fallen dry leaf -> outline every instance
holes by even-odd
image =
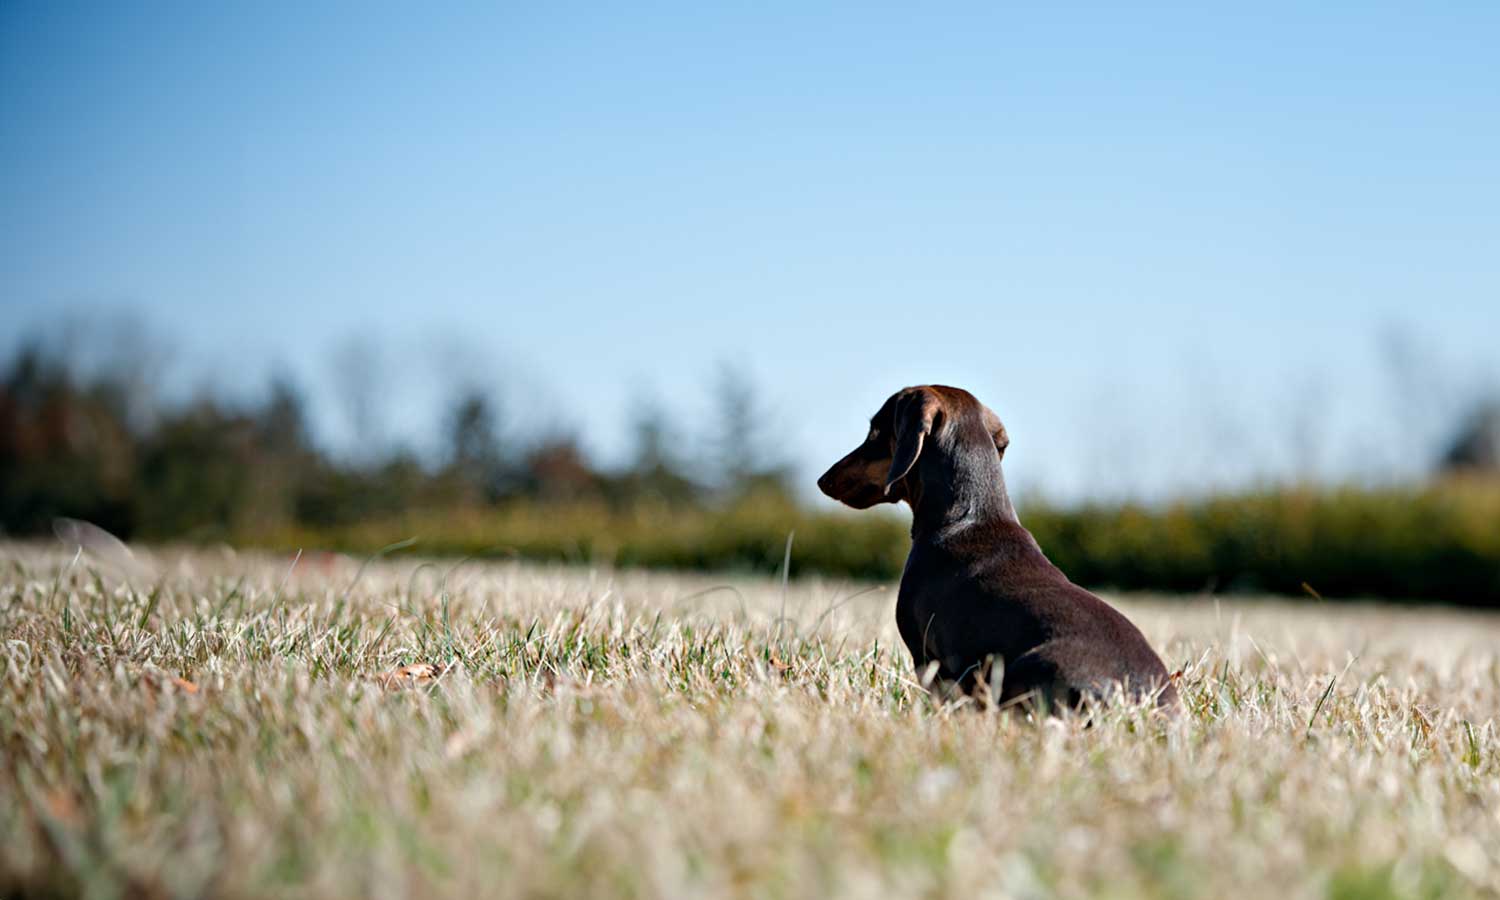
[[[430,663],[417,663],[399,667],[391,671],[376,676],[375,680],[385,689],[396,689],[429,683],[440,677],[446,670],[445,665]]]
[[[82,815],[78,804],[73,795],[63,788],[54,788],[46,794],[45,801],[48,812],[55,818],[68,825],[76,825],[81,823]]]
[[[199,686],[193,682],[182,677],[169,675],[159,672],[153,672],[147,671],[142,679],[142,683],[157,690],[166,690],[169,685],[173,688],[189,694],[197,694],[200,690]]]

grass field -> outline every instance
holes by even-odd
[[[915,683],[892,622],[893,588],[823,581],[752,581],[503,564],[360,563],[340,557],[279,558],[162,552],[137,587],[56,549],[0,544],[0,753],[0,896],[761,896],[1456,897],[1500,894],[1500,617],[1473,612],[1134,595],[1117,599],[1181,676],[1186,713],[1170,723],[1128,706],[1048,722],[938,705]]]

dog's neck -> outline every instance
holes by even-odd
[[[1019,520],[1007,492],[998,453],[987,454],[935,452],[923,454],[918,463],[918,478],[908,480],[907,500],[913,511],[912,537],[914,541],[943,537],[973,526],[1004,522],[1019,525]]]

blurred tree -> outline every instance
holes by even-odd
[[[0,525],[6,532],[35,533],[48,531],[53,516],[67,516],[89,520],[111,531],[128,534],[134,525],[131,507],[135,445],[110,384],[80,385],[71,373],[67,360],[36,339],[22,343],[0,384]]]
[[[463,500],[471,502],[477,499],[493,503],[506,491],[507,476],[495,416],[490,401],[478,389],[469,389],[459,398],[449,418],[448,474],[457,484]]]
[[[131,310],[116,310],[76,317],[64,329],[64,354],[76,376],[97,389],[108,391],[110,402],[124,422],[133,432],[139,434],[152,427],[161,411],[161,385],[173,357],[167,340],[136,312]]]
[[[675,441],[671,424],[665,411],[655,398],[642,396],[636,399],[631,427],[634,444],[632,469],[640,471],[671,467],[677,455],[672,446]]]
[[[369,498],[367,516],[386,516],[403,514],[413,509],[434,505],[429,500],[432,479],[417,455],[408,448],[397,447],[366,480],[366,491]]]
[[[701,499],[702,489],[687,473],[680,448],[681,438],[663,407],[653,397],[638,397],[634,405],[632,428],[634,445],[630,467],[615,481],[614,498],[617,503],[623,505],[644,501],[679,506],[694,504]]]
[[[352,440],[350,457],[358,464],[368,466],[377,465],[385,449],[384,445],[382,367],[380,348],[372,338],[356,336],[347,339],[335,349],[330,358],[333,378]]]
[[[251,529],[264,530],[285,524],[295,518],[301,496],[313,480],[319,477],[321,460],[312,443],[306,417],[303,393],[289,375],[283,373],[272,377],[264,403],[251,413],[254,446],[251,478],[254,489],[246,500],[247,506],[241,518]]]
[[[1419,476],[1434,455],[1444,455],[1453,422],[1462,415],[1466,391],[1461,374],[1447,368],[1442,348],[1423,336],[1419,328],[1412,322],[1393,321],[1386,324],[1381,331],[1379,348],[1389,389],[1391,412],[1385,419],[1389,433],[1381,439],[1359,448],[1358,458],[1378,477],[1395,474],[1407,477]]]
[[[303,394],[289,375],[279,374],[272,378],[265,403],[257,419],[258,442],[269,451],[281,455],[302,455],[311,451]]]
[[[575,501],[602,497],[601,479],[588,463],[575,438],[566,434],[543,439],[525,455],[519,478],[520,488],[525,495],[546,502]]]
[[[712,456],[706,467],[719,490],[732,500],[753,493],[770,493],[785,496],[791,496],[791,473],[772,439],[767,436],[773,432],[770,412],[763,407],[751,379],[743,370],[728,364],[722,364],[715,385],[715,402],[718,420],[710,442]]]
[[[265,494],[256,490],[254,478],[261,460],[257,444],[256,423],[252,417],[224,410],[207,398],[186,409],[167,414],[141,445],[136,506],[139,530],[154,537],[224,538],[232,531],[264,516],[260,502]]]
[[[1454,473],[1482,473],[1500,475],[1500,400],[1490,400],[1480,403],[1467,418],[1443,455],[1439,467],[1440,471]]]
[[[314,476],[302,484],[296,496],[295,518],[299,523],[316,527],[330,527],[401,516],[415,510],[452,505],[452,497],[442,492],[442,485],[424,469],[416,455],[405,449],[398,448],[374,464],[357,467],[337,465],[327,460],[321,460]]]

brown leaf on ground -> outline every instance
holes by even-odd
[[[418,663],[399,667],[386,673],[375,676],[375,680],[385,689],[397,689],[430,683],[436,680],[446,671],[447,667],[441,664],[429,663]]]
[[[45,795],[45,802],[47,810],[54,818],[68,825],[78,825],[84,820],[78,803],[72,793],[62,788],[54,788]]]
[[[160,672],[147,671],[142,679],[142,683],[158,691],[164,691],[170,688],[190,694],[197,694],[200,690],[199,686],[193,682],[184,678]]]

